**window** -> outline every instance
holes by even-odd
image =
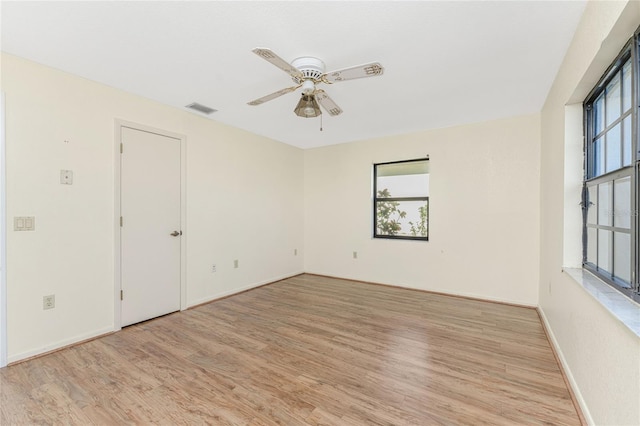
[[[584,102],[585,128],[585,173],[582,199],[583,217],[583,266],[632,298],[640,301],[638,276],[639,268],[638,246],[639,242],[638,199],[640,157],[637,128],[638,124],[638,102],[638,38],[636,34],[603,76]]]
[[[374,206],[373,210],[374,218],[374,238],[406,239],[413,240],[428,240],[429,228],[429,162],[428,158],[413,160],[374,164]]]

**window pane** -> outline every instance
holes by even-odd
[[[631,145],[632,137],[631,122],[632,116],[630,115],[624,119],[623,124],[622,144],[623,158],[623,166],[627,166],[631,164]]]
[[[377,235],[409,236],[428,237],[428,201],[403,201],[399,202],[391,201],[380,201],[376,203]]]
[[[614,180],[614,207],[613,212],[614,226],[629,229],[631,225],[631,178],[630,177]]]
[[[410,174],[408,175],[382,176],[377,178],[377,197],[381,198],[398,197],[417,197],[428,196],[429,180],[429,174]]]
[[[600,137],[594,141],[593,146],[593,173],[591,177],[596,177],[602,175],[604,172],[604,163],[605,159],[604,150],[604,138]]]
[[[614,235],[614,271],[615,277],[620,279],[628,283],[630,282],[630,272],[631,266],[630,259],[631,243],[630,234],[617,232]]]
[[[612,225],[611,217],[612,215],[612,207],[611,192],[612,182],[606,182],[598,185],[598,224],[608,226]]]
[[[428,206],[429,184],[429,162],[425,158],[420,160],[379,164],[374,165],[376,190],[374,208],[375,221],[374,226],[374,237],[419,238],[428,238]],[[398,200],[402,198],[419,198],[423,200]]]
[[[621,166],[621,137],[620,132],[621,126],[618,124],[608,131],[605,136],[606,144],[606,172],[610,172],[619,169]]]
[[[599,229],[598,232],[598,268],[602,271],[611,272],[610,262],[611,246],[612,232],[607,230]]]
[[[629,59],[625,64],[622,71],[623,75],[622,100],[623,102],[623,112],[625,112],[631,108],[631,62]]]
[[[593,109],[594,119],[594,136],[598,134],[603,131],[604,127],[604,96],[605,95],[601,94],[594,103]]]
[[[421,174],[429,174],[429,165],[428,160],[416,160],[412,161],[379,164],[375,165],[377,177],[404,175]]]
[[[619,72],[607,86],[605,98],[606,116],[606,125],[608,126],[612,124],[616,119],[620,117],[621,113],[621,107],[620,103],[621,99],[620,76]]]
[[[587,261],[597,266],[597,228],[587,228]]]
[[[587,223],[592,224],[597,224],[597,211],[598,213],[597,206],[598,202],[597,197],[597,188],[599,188],[595,185],[588,188],[589,201],[590,203],[588,209],[587,219]]]

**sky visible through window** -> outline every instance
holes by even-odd
[[[389,191],[390,197],[406,197],[429,196],[429,174],[412,174],[408,175],[404,175],[386,176],[378,177],[377,188],[378,192],[385,189]],[[425,205],[425,201],[402,201],[398,208],[402,211],[406,212],[406,217],[398,221],[402,224],[402,230],[397,234],[402,235],[411,235],[410,230],[410,222],[416,224],[420,222],[420,216],[419,207]]]

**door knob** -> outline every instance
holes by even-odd
[[[182,231],[173,231],[170,235],[175,237],[181,235],[182,235]]]

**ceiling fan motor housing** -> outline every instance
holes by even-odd
[[[306,80],[311,80],[318,81],[325,71],[325,66],[324,62],[317,58],[313,57],[300,57],[293,60],[291,64],[296,68],[302,72],[302,78],[293,77],[293,79],[297,84],[301,84]]]

